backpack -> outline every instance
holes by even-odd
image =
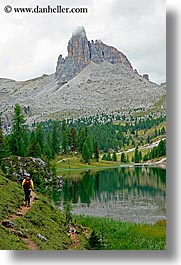
[[[25,190],[29,190],[31,187],[31,183],[30,178],[29,180],[25,180],[24,184],[23,185],[23,186]]]

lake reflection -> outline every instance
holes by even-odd
[[[166,170],[160,168],[144,167],[120,167],[122,168],[107,169],[96,172],[90,171],[84,172],[81,177],[77,177],[75,172],[75,177],[71,178],[63,178],[62,189],[60,192],[60,207],[61,209],[66,201],[72,201],[74,214],[80,214],[96,216],[110,217],[117,220],[137,222],[153,223],[161,219],[166,219]]]

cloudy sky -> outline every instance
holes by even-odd
[[[115,47],[126,55],[130,61],[133,67],[137,69],[140,74],[149,73],[151,81],[158,83],[164,82],[166,78],[166,19],[165,0],[73,0],[0,0],[0,78],[9,78],[17,80],[27,80],[41,75],[45,73],[48,74],[55,72],[58,55],[61,54],[65,57],[67,54],[67,44],[74,30],[79,26],[84,26],[89,40],[101,39],[105,43]],[[49,4],[52,8],[60,5],[63,7],[86,7],[89,13],[83,14],[62,14],[48,13],[50,14],[24,13],[18,14],[14,12],[6,13],[3,8],[8,5],[15,7],[47,7]]]

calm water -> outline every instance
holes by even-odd
[[[68,178],[63,177],[62,180],[61,188],[58,193],[59,207],[63,209],[63,204],[67,201],[72,201],[73,209],[73,214],[81,214],[95,216],[110,217],[117,220],[137,222],[153,223],[161,219],[166,219],[166,169],[147,167],[123,167],[121,168],[107,169],[96,172],[92,171],[86,171],[78,176],[75,170],[75,176]]]

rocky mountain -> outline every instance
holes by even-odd
[[[90,61],[94,62],[97,64],[101,63],[105,60],[113,64],[119,63],[123,63],[132,69],[131,63],[128,60],[126,56],[115,48],[106,45],[100,40],[93,41],[88,41],[84,27],[79,27],[72,35],[71,39],[69,40],[67,49],[68,51],[68,56],[64,59],[61,54],[58,59],[55,76],[58,81],[58,87],[64,84],[71,79],[90,63]]]
[[[149,77],[146,73],[144,77],[140,76],[137,71],[132,68],[131,64],[125,55],[113,47],[108,46],[101,41],[88,41],[86,35],[84,28],[79,28],[72,36],[68,43],[68,54],[65,59],[60,55],[58,60],[55,74],[42,76],[31,80],[17,82],[13,80],[5,79],[0,78],[0,111],[7,125],[11,123],[13,108],[16,103],[19,103],[23,108],[29,123],[51,118],[76,117],[105,113],[118,112],[123,113],[138,110],[147,110],[153,108],[157,102],[162,102],[161,111],[165,111],[165,100],[161,100],[165,97],[166,92],[165,85],[160,86],[149,81]]]

